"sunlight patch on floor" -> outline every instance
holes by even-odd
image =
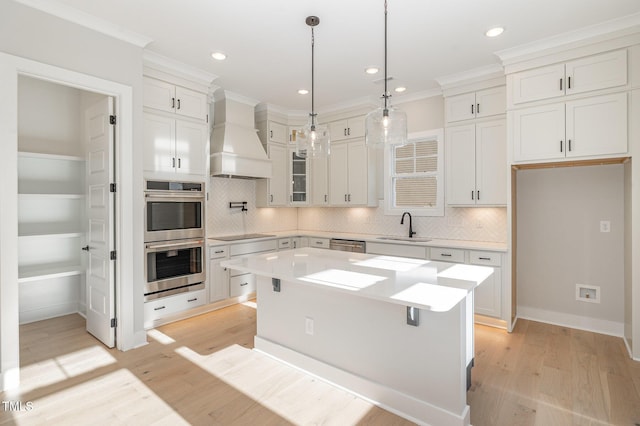
[[[189,424],[167,404],[127,369],[120,369],[50,394],[44,397],[33,400],[33,409],[14,413],[16,425],[37,424],[159,424],[184,425]],[[113,404],[115,400],[124,402]]]
[[[147,336],[153,339],[159,343],[164,345],[168,345],[177,342],[172,338],[170,337],[156,329],[149,329],[151,330],[147,330]]]
[[[26,392],[63,381],[69,378],[73,377],[116,363],[115,359],[103,346],[94,346],[35,363],[21,368],[21,381],[20,392]]]
[[[199,367],[283,418],[295,424],[324,423],[357,424],[374,406],[366,401],[303,372],[267,356],[238,345],[232,345],[212,354],[204,356],[184,346],[176,349],[176,352]]]
[[[242,302],[241,304],[248,307],[255,309],[257,309],[257,303],[255,301],[249,300],[250,301]]]

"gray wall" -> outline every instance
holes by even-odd
[[[517,204],[518,210],[517,239],[518,243],[517,276],[518,312],[551,322],[566,315],[578,317],[580,324],[587,328],[601,329],[602,323],[611,322],[618,323],[621,331],[624,318],[624,165],[607,165],[518,171]],[[577,283],[601,287],[601,300],[599,304],[576,301],[575,289]],[[611,221],[611,233],[600,232],[600,220]]]

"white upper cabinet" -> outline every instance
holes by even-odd
[[[206,124],[188,122],[154,114],[144,113],[144,160],[143,165],[145,171],[154,172],[173,172],[202,175],[206,174],[205,148],[208,138],[208,130]]]
[[[273,121],[268,121],[269,141],[272,142],[286,144],[289,138],[288,133],[287,126]]]
[[[561,96],[581,93],[625,85],[627,84],[627,53],[625,49],[587,57],[568,62],[524,71],[513,74],[512,79],[512,103],[516,104],[553,98]]]
[[[288,206],[288,170],[287,166],[288,160],[286,147],[279,144],[271,143],[267,145],[267,153],[269,158],[272,162],[272,174],[271,178],[265,179],[258,179],[256,182],[256,205],[259,207]]]
[[[361,140],[337,144],[332,146],[329,161],[329,196],[331,205],[366,205],[369,201],[369,160],[367,148],[363,139],[359,139]]]
[[[144,106],[149,108],[206,121],[208,117],[208,108],[207,95],[202,93],[163,81],[148,77],[144,77],[143,98]]]
[[[497,120],[462,126],[448,127],[446,131],[447,185],[447,205],[469,206],[506,205],[507,191],[506,124],[505,120]]]
[[[591,97],[572,101],[516,110],[512,113],[514,161],[531,161],[591,157],[624,154],[628,153],[627,134],[627,93],[617,93],[616,94]]]
[[[445,112],[447,122],[454,122],[497,115],[505,113],[506,103],[506,93],[505,86],[501,86],[464,94],[446,97],[445,100]]]
[[[355,138],[360,138],[365,136],[365,115],[352,118],[334,121],[328,123],[330,135],[332,141],[337,141]]]
[[[328,161],[327,157],[312,157],[310,161],[310,179],[311,205],[327,205],[329,202]]]

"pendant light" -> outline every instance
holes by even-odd
[[[378,148],[388,144],[405,144],[407,141],[407,117],[405,113],[391,106],[389,102],[390,95],[387,88],[388,77],[387,72],[387,0],[384,3],[384,93],[382,96],[383,101],[381,107],[371,112],[366,116],[365,127],[366,145]]]
[[[296,155],[302,158],[313,157],[311,158],[325,157],[329,154],[330,148],[330,138],[328,126],[317,124],[317,115],[314,109],[314,46],[315,42],[314,37],[314,27],[318,25],[320,21],[317,16],[308,16],[305,21],[307,25],[311,28],[311,111],[307,124],[298,130],[296,137]]]

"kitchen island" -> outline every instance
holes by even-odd
[[[468,425],[470,416],[466,398],[468,376],[473,360],[473,289],[493,274],[493,269],[481,266],[461,265],[425,260],[304,248],[250,256],[221,262],[223,266],[256,274],[258,300],[256,349],[346,389],[386,409],[413,421],[424,424]]]

